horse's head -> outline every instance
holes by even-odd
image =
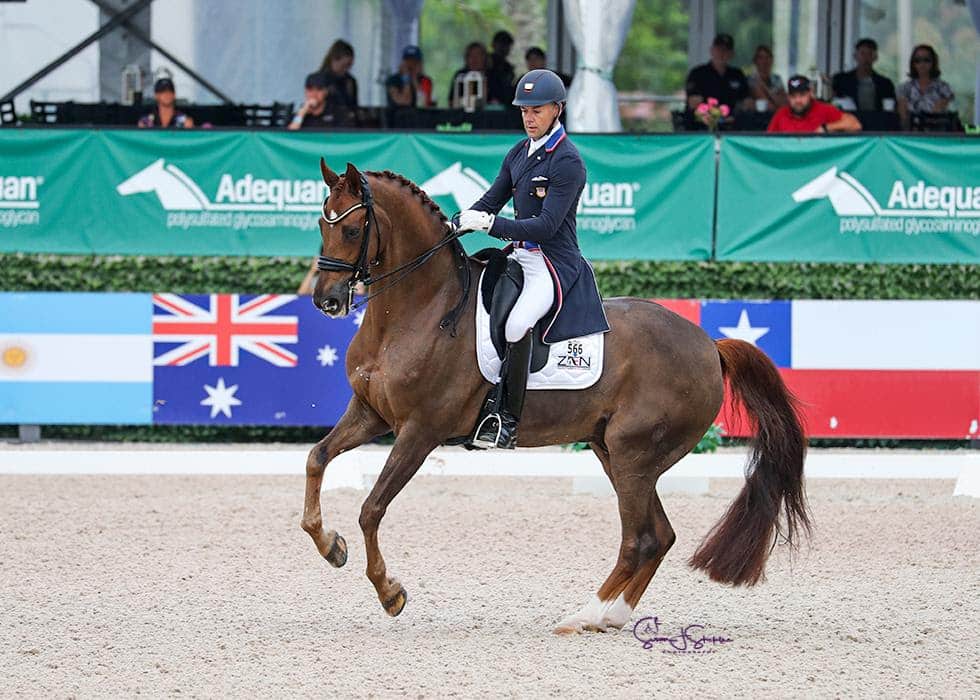
[[[319,223],[322,241],[321,257],[318,263],[319,271],[313,293],[313,303],[329,316],[341,317],[349,314],[353,284],[367,277],[371,267],[378,264],[380,252],[380,238],[373,194],[364,175],[348,162],[345,174],[341,177],[331,170],[321,157],[320,165],[323,179],[330,188]]]

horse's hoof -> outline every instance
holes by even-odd
[[[335,531],[331,531],[333,536],[333,542],[324,558],[333,566],[337,568],[343,567],[346,563],[348,557],[346,540]]]
[[[553,630],[553,634],[567,636],[567,635],[578,634],[583,631],[582,625],[579,623],[574,623],[562,622]]]
[[[382,604],[385,610],[390,616],[395,617],[399,615],[403,609],[407,601],[407,592],[403,586],[399,585],[398,591],[390,598],[382,602]]]

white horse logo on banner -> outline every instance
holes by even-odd
[[[882,209],[874,197],[862,184],[846,172],[838,172],[836,165],[792,193],[793,200],[797,202],[826,198],[830,199],[831,204],[837,216],[873,216],[882,214]]]
[[[211,208],[211,203],[195,182],[185,173],[174,165],[166,165],[164,159],[160,158],[117,186],[116,190],[121,195],[151,192],[155,193],[164,209],[168,211],[179,210],[205,210]]]
[[[453,197],[456,208],[460,211],[467,209],[475,203],[490,187],[490,183],[479,173],[471,168],[462,166],[461,162],[457,161],[420,185],[421,189],[425,191],[430,197],[444,196],[449,195]],[[512,207],[508,204],[503,211],[512,211]]]

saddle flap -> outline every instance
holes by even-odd
[[[505,258],[505,266],[503,272],[498,277],[494,286],[489,310],[490,318],[490,332],[493,343],[499,357],[503,358],[506,345],[505,329],[508,316],[515,305],[523,288],[524,280],[524,275],[522,267],[517,261]]]
[[[531,390],[582,389],[590,387],[598,381],[602,373],[604,349],[604,333],[599,333],[549,345],[541,341],[546,317],[533,328],[531,364],[527,388]],[[476,328],[476,354],[481,373],[488,382],[495,383],[498,379],[502,361],[501,350],[504,346],[496,347],[491,337],[490,315],[482,302],[477,299],[475,316]],[[499,325],[499,337],[503,339],[503,325]]]

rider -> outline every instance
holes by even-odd
[[[527,137],[510,149],[492,186],[471,208],[458,214],[460,230],[481,230],[512,244],[504,250],[523,267],[524,286],[505,324],[506,349],[497,386],[490,390],[473,443],[481,447],[514,448],[526,388],[532,344],[531,330],[545,315],[549,319],[541,340],[549,344],[609,330],[593,271],[579,249],[576,232],[576,209],[586,181],[586,170],[577,149],[570,141],[559,119],[566,99],[566,89],[560,77],[550,70],[538,69],[526,73],[517,83],[513,104],[520,107]],[[513,196],[515,220],[497,215]]]

